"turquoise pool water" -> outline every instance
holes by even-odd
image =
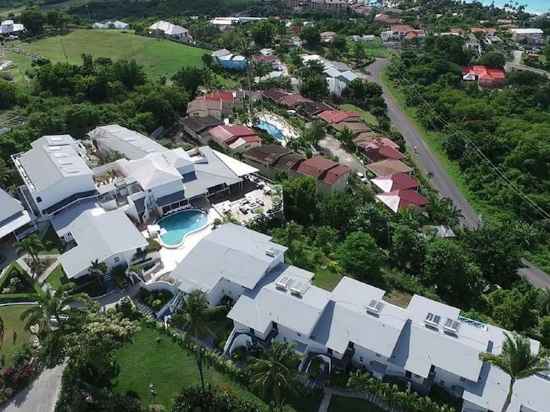
[[[159,226],[166,231],[165,233],[160,236],[162,243],[169,247],[175,247],[181,244],[188,234],[204,227],[208,224],[208,219],[206,214],[198,210],[184,210],[168,216],[161,219],[158,223]]]
[[[256,125],[256,127],[267,132],[270,135],[278,141],[281,142],[285,141],[285,137],[282,131],[283,130],[281,130],[270,123],[263,120],[260,120]]]

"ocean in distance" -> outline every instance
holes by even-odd
[[[513,3],[517,2],[521,5],[525,5],[528,11],[534,13],[546,13],[550,12],[550,0],[494,0],[494,5],[502,7],[505,3]],[[492,4],[493,0],[480,0],[482,4],[488,5]]]

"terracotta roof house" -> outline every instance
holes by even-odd
[[[235,92],[229,91],[216,91],[196,98],[188,103],[187,112],[189,116],[205,117],[210,116],[220,119],[231,115],[235,106],[239,101]]]
[[[400,18],[391,16],[387,14],[381,13],[380,13],[375,16],[374,21],[386,25],[397,24],[401,23],[402,20]]]
[[[417,189],[419,185],[417,180],[407,174],[403,173],[393,175],[389,176],[382,176],[371,179],[371,183],[381,190],[383,192],[390,192],[398,190],[413,190]]]
[[[357,146],[361,148],[365,154],[369,162],[376,162],[387,159],[391,159],[400,160],[406,157],[395,147],[395,143],[391,144],[385,144],[382,139],[378,139],[365,142]]]
[[[354,121],[352,120],[359,121],[360,119],[360,114],[355,112],[342,111],[338,110],[326,110],[319,114],[319,118],[332,125],[340,123],[344,121]]]
[[[369,142],[373,140],[380,140],[384,141],[387,145],[394,145],[395,149],[400,147],[392,141],[383,134],[375,131],[370,130],[372,131],[368,131],[360,133],[353,139],[354,143],[358,145]]]
[[[185,132],[189,134],[190,136],[204,144],[206,144],[208,137],[205,138],[205,132],[211,128],[221,125],[222,123],[219,119],[211,116],[201,117],[197,116],[195,117],[187,117],[180,122]]]
[[[304,97],[299,94],[291,93],[284,90],[278,89],[270,89],[263,92],[263,97],[264,97],[278,104],[285,106],[289,108],[294,108],[302,104],[307,103],[312,101]]]
[[[298,112],[308,118],[312,118],[327,110],[332,110],[332,108],[326,104],[322,102],[307,101],[309,102],[304,102],[297,106],[297,110]]]
[[[278,172],[286,173],[290,176],[297,176],[296,169],[301,162],[305,160],[304,156],[297,153],[291,152],[287,154],[280,157],[274,162],[273,166],[277,173]]]
[[[504,70],[499,68],[490,68],[486,66],[478,65],[474,66],[466,67],[463,69],[462,76],[464,81],[477,81],[480,87],[489,88],[498,88],[504,86],[506,78],[506,74]]]
[[[239,125],[221,125],[210,129],[208,133],[211,137],[211,139],[221,146],[236,152],[242,152],[257,146],[261,145],[261,138],[251,129],[245,126]]]
[[[262,92],[263,96],[264,97],[277,103],[278,103],[280,99],[288,94],[290,94],[286,91],[281,89],[269,89]]]
[[[426,198],[417,192],[413,190],[397,190],[390,192],[376,195],[377,200],[378,200],[387,206],[391,210],[396,213],[400,210],[416,207],[421,207],[425,206],[428,202]]]
[[[413,39],[425,37],[425,34],[424,30],[417,29],[409,25],[399,24],[395,24],[390,26],[389,30],[381,33],[381,37],[383,41],[400,41],[404,39],[413,40]]]
[[[387,159],[382,161],[377,162],[367,165],[367,169],[377,176],[390,176],[395,174],[404,173],[408,174],[412,173],[413,169],[404,163],[399,160]]]
[[[301,175],[314,177],[317,180],[319,189],[326,191],[340,191],[345,190],[351,169],[349,167],[341,165],[329,159],[319,156],[315,156],[305,160],[297,165],[296,172]]]
[[[268,144],[255,147],[242,153],[245,162],[259,169],[261,173],[269,177],[274,177],[276,170],[274,167],[277,161],[283,157],[293,153],[293,152],[278,144]]]
[[[266,64],[270,65],[274,68],[278,68],[280,65],[280,61],[277,56],[273,55],[267,55],[260,54],[252,56],[252,61],[256,64]]]

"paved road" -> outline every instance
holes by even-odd
[[[64,366],[60,365],[52,369],[47,369],[27,388],[23,391],[18,393],[12,401],[5,407],[4,412],[50,412],[54,411],[58,397],[61,384],[61,380]]]
[[[393,125],[403,136],[410,147],[416,147],[415,162],[420,169],[426,174],[430,171],[433,175],[431,182],[432,186],[444,196],[452,200],[453,204],[460,210],[463,216],[462,223],[465,227],[474,228],[480,224],[479,218],[472,207],[456,186],[450,177],[435,156],[424,142],[418,130],[408,117],[401,109],[398,104],[381,80],[381,75],[384,69],[390,62],[385,59],[377,59],[377,61],[368,67],[369,74],[368,79],[377,83],[384,88],[384,98],[388,107],[388,115]],[[534,286],[541,288],[550,288],[550,276],[526,260],[522,260],[525,267],[517,272]]]
[[[523,71],[529,71],[550,78],[550,72],[540,69],[525,65],[521,63],[522,59],[523,52],[518,50],[513,51],[513,61],[505,63],[505,69],[507,73],[514,70]]]
[[[410,149],[416,147],[415,162],[425,175],[432,174],[431,183],[434,188],[440,192],[442,196],[450,199],[463,215],[462,223],[468,227],[477,227],[480,221],[478,216],[459,190],[433,153],[424,142],[421,135],[413,123],[401,109],[396,101],[384,85],[381,79],[381,75],[384,69],[390,62],[385,59],[376,59],[378,60],[367,68],[370,73],[368,79],[377,83],[383,87],[384,91],[384,96],[388,109],[388,115],[393,125],[403,136]],[[411,154],[415,151],[411,149]]]

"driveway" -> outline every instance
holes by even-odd
[[[4,412],[53,412],[58,398],[61,385],[61,381],[64,365],[60,365],[52,369],[45,369],[42,373],[31,385],[23,391],[18,393],[5,408]]]
[[[431,184],[442,196],[451,199],[456,208],[463,214],[462,224],[471,228],[476,227],[481,223],[477,214],[458,189],[444,168],[423,140],[420,133],[413,123],[401,109],[397,102],[384,85],[381,79],[382,72],[389,63],[388,59],[377,59],[373,64],[368,67],[370,73],[368,80],[373,81],[383,87],[385,100],[388,108],[388,115],[394,128],[402,134],[407,144],[411,149],[416,147],[416,152],[414,155],[415,162],[425,175],[432,174],[431,180]],[[411,150],[412,154],[415,150]]]
[[[480,218],[457,187],[444,168],[423,140],[421,135],[413,123],[402,110],[395,99],[384,85],[381,79],[382,72],[389,63],[388,59],[377,59],[368,69],[370,73],[367,78],[383,87],[384,98],[388,107],[388,116],[392,122],[393,127],[401,133],[409,147],[416,147],[414,158],[416,164],[425,174],[432,173],[431,184],[443,196],[450,199],[463,216],[462,223],[465,227],[474,228],[480,224]],[[526,260],[523,260],[524,268],[518,270],[519,274],[535,287],[544,288],[550,288],[550,276]]]
[[[323,139],[319,141],[319,146],[327,151],[332,155],[337,157],[339,162],[349,167],[356,173],[365,173],[365,168],[361,162],[352,154],[348,152],[342,147],[341,142],[337,140],[334,136],[327,134]]]

